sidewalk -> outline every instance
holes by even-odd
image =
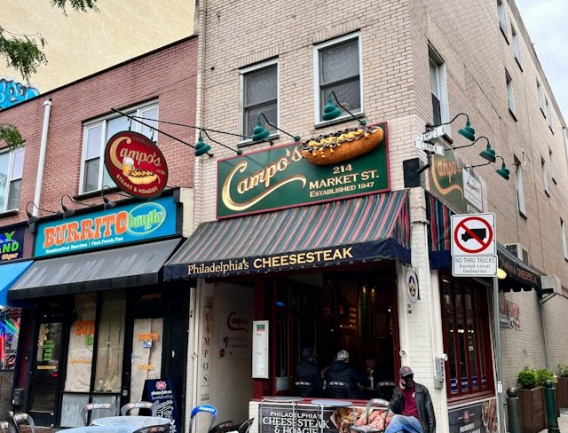
[[[560,432],[563,432],[568,433],[568,408],[561,408],[560,411],[560,415],[558,418],[558,427]],[[548,432],[548,428],[547,428],[538,433],[546,433]]]

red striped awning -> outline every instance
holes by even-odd
[[[197,277],[215,277],[287,270],[366,262],[387,259],[398,259],[404,263],[410,263],[410,232],[407,190],[397,191],[311,206],[297,207],[275,212],[202,223],[185,243],[164,266],[164,280]]]

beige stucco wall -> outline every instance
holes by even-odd
[[[193,34],[194,30],[194,2],[181,0],[123,0],[119,1],[101,0],[97,2],[99,11],[78,12],[68,9],[67,16],[58,8],[52,7],[50,0],[3,0],[2,5],[2,16],[0,24],[5,30],[15,34],[33,35],[39,33],[46,39],[47,44],[44,50],[49,63],[41,66],[37,73],[30,79],[30,85],[43,93],[134,57],[148,52]],[[7,68],[2,58],[0,65],[0,78],[25,83],[17,71]]]

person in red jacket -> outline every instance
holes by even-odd
[[[432,402],[429,391],[425,386],[414,381],[414,374],[411,368],[407,366],[403,366],[400,370],[400,378],[399,385],[394,391],[390,404],[390,408],[394,415],[384,433],[395,433],[399,432],[418,433],[435,433],[436,425],[435,415]]]

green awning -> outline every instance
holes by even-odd
[[[354,199],[330,202],[319,205],[289,208],[282,211],[202,223],[191,236],[165,265],[164,276],[165,280],[238,275],[358,263],[388,259],[398,259],[404,263],[410,263],[410,233],[407,190],[365,196]]]

